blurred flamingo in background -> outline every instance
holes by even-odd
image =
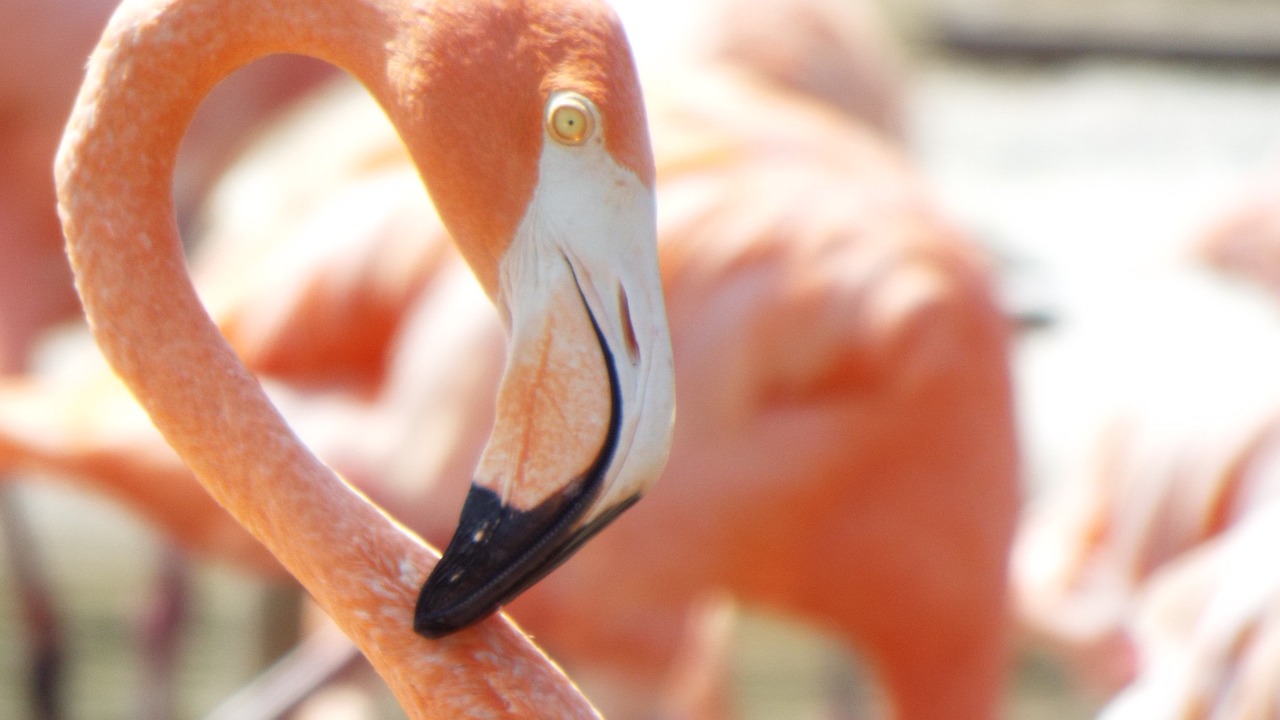
[[[874,3],[867,0],[699,0],[690,3],[677,0],[615,0],[614,4],[628,28],[640,68],[651,77],[663,76],[693,66],[720,65],[735,67],[756,76],[776,90],[823,101],[888,138],[901,139],[906,119],[905,79],[897,39]]]
[[[98,2],[5,3],[0,9],[0,21],[6,28],[21,28],[0,52],[0,118],[0,155],[5,158],[0,174],[0,305],[0,370],[11,373],[23,369],[27,351],[36,336],[54,322],[72,317],[78,308],[62,246],[51,171],[53,155],[83,70],[83,62],[114,3]]]
[[[0,373],[9,374],[24,370],[27,353],[36,337],[51,324],[74,316],[77,306],[58,225],[51,168],[53,154],[82,70],[83,61],[111,7],[107,2],[51,3],[9,3],[0,8],[0,25],[19,29],[0,51],[0,179]],[[62,664],[62,643],[52,596],[20,503],[10,487],[0,488],[0,526],[3,530],[8,563],[13,572],[28,637],[28,660],[24,664],[31,672],[33,712],[37,717],[52,720],[61,716],[58,695]]]
[[[667,456],[672,409],[671,364],[654,244],[651,153],[634,68],[617,19],[595,4],[437,4],[428,23],[405,5],[372,6],[339,1],[309,5],[305,14],[289,6],[141,0],[119,8],[95,53],[58,155],[59,205],[77,284],[92,331],[109,362],[205,488],[281,561],[367,655],[412,717],[503,716],[589,717],[595,714],[557,670],[500,618],[436,643],[410,631],[438,637],[478,621],[572,550],[654,480]],[[178,143],[203,93],[243,62],[274,52],[311,53],[359,74],[399,127],[454,234],[511,329],[513,346],[497,399],[498,420],[468,497],[461,527],[415,602],[416,587],[433,562],[428,550],[339,480],[303,447],[210,322],[193,291],[172,217],[169,186]],[[503,120],[483,111],[492,100],[504,107]],[[506,38],[501,45],[475,45],[474,37]],[[236,16],[234,32],[216,18]],[[388,47],[388,32],[406,46]],[[431,106],[418,105],[429,86]]]
[[[1198,459],[1197,465],[1218,469],[1213,476],[1176,473],[1157,493],[1169,546],[1182,550],[1152,573],[1142,588],[1129,624],[1137,651],[1137,671],[1132,681],[1104,710],[1101,717],[1113,720],[1159,716],[1194,716],[1215,719],[1274,718],[1280,711],[1280,574],[1273,570],[1275,548],[1280,546],[1280,392],[1273,375],[1279,356],[1275,326],[1280,287],[1280,217],[1276,204],[1280,175],[1272,173],[1201,235],[1192,247],[1197,256],[1228,278],[1267,295],[1265,324],[1232,351],[1252,356],[1254,370],[1236,382],[1250,398],[1228,418],[1203,418],[1197,434],[1229,437],[1228,452]]]
[[[1261,357],[1220,367],[1210,383],[1193,364],[1180,362],[1185,373],[1178,392],[1144,393],[1121,404],[1098,433],[1088,475],[1050,495],[1041,507],[1030,512],[1016,546],[1014,569],[1022,620],[1031,633],[1070,658],[1089,686],[1105,695],[1130,681],[1143,667],[1130,631],[1146,588],[1170,564],[1244,520],[1274,493],[1275,475],[1269,445],[1273,442],[1280,387],[1263,375],[1266,358],[1277,358],[1277,342],[1263,343]],[[1166,349],[1152,353],[1177,357]]]
[[[84,63],[116,0],[52,0],[38,3],[9,2],[0,7],[0,25],[15,29],[0,51],[0,183],[0,373],[11,374],[25,370],[34,341],[51,326],[76,317],[78,309],[56,213],[52,172],[53,156],[83,72]],[[197,117],[186,140],[183,165],[174,182],[179,217],[188,218],[200,196],[233,155],[246,128],[330,74],[324,65],[304,57],[277,57],[231,79],[211,95],[207,110]],[[31,658],[22,665],[35,673],[35,704],[41,717],[55,718],[62,714],[55,707],[60,684],[62,644],[56,611],[20,497],[7,482],[0,495],[5,543],[32,645]],[[156,667],[172,666],[171,662],[159,658]]]
[[[1261,719],[1275,717],[1280,707],[1280,686],[1276,669],[1280,668],[1280,573],[1269,572],[1280,529],[1280,503],[1274,498],[1254,505],[1244,516],[1221,532],[1170,561],[1153,574],[1143,588],[1130,625],[1138,652],[1139,670],[1132,681],[1105,707],[1099,718],[1107,720],[1134,720],[1155,717],[1192,717],[1210,720]]]
[[[1279,696],[1274,682],[1278,648],[1273,619],[1280,600],[1280,574],[1266,570],[1274,550],[1279,472],[1280,394],[1272,381],[1254,372],[1253,397],[1235,391],[1247,385],[1227,385],[1226,397],[1181,393],[1181,408],[1171,402],[1151,403],[1121,414],[1103,437],[1095,474],[1087,488],[1068,488],[1030,518],[1015,555],[1015,577],[1024,621],[1037,637],[1074,661],[1074,668],[1092,689],[1105,697],[1122,690],[1103,712],[1106,718],[1186,717],[1245,718],[1273,717]],[[1267,343],[1264,353],[1275,361],[1276,343]]]
[[[0,309],[0,370],[10,373],[24,369],[32,342],[53,323],[75,318],[78,308],[58,222],[52,172],[53,156],[83,74],[85,60],[117,2],[113,0],[53,0],[37,3],[9,2],[0,7],[0,25],[18,29],[0,51],[0,155],[6,159],[0,168]],[[242,146],[247,128],[296,98],[331,73],[322,63],[297,56],[270,58],[246,72],[236,74],[211,94],[207,108],[199,114],[184,142],[183,164],[174,189],[180,216],[188,219],[210,184]]]
[[[688,64],[676,78],[657,69],[647,85],[659,167],[660,259],[672,318],[681,413],[667,476],[641,504],[513,607],[557,656],[595,682],[593,693],[615,717],[639,716],[655,703],[692,717],[698,705],[724,710],[723,678],[709,677],[706,688],[677,687],[654,699],[681,667],[695,674],[723,669],[721,593],[806,618],[863,651],[889,691],[896,718],[979,718],[996,716],[1007,658],[1004,591],[1005,559],[1017,498],[1003,318],[993,303],[980,255],[936,214],[918,179],[891,144],[839,110],[861,93],[785,86],[739,58],[720,55]],[[422,197],[404,153],[385,126],[353,123],[349,95],[303,113],[304,123],[265,138],[257,155],[228,176],[193,264],[206,303],[227,337],[318,453],[383,507],[436,542],[447,540],[463,491],[444,479],[470,472],[491,423],[501,354],[501,328]],[[42,424],[6,427],[0,458],[85,473],[195,548],[271,567],[217,511],[193,531],[173,508],[208,502],[179,478],[185,471],[147,431],[141,413],[105,409],[127,400],[110,380],[87,373],[79,391],[38,379],[6,388],[8,407],[29,407]],[[810,20],[799,28],[845,38],[866,32],[831,21],[859,17],[824,3],[773,3]],[[821,64],[837,77],[859,77],[865,44],[847,43]],[[797,59],[831,46],[797,31],[785,34]],[[266,214],[229,213],[237,197],[251,197]],[[310,150],[318,137],[334,151],[320,156]],[[896,108],[892,82],[882,82],[887,104]],[[148,492],[154,483],[185,500]]]
[[[1102,712],[1110,720],[1157,717],[1274,718],[1280,699],[1280,648],[1274,618],[1280,605],[1280,573],[1272,572],[1280,471],[1280,381],[1273,369],[1280,360],[1280,333],[1276,333],[1275,266],[1280,239],[1273,183],[1265,184],[1195,240],[1194,254],[1227,274],[1152,295],[1137,312],[1107,311],[1120,335],[1092,335],[1078,343],[1105,357],[1118,390],[1082,476],[1053,494],[1027,517],[1016,543],[1013,578],[1022,622],[1031,634],[1071,660],[1079,676],[1102,697],[1118,693]],[[1140,321],[1144,331],[1135,337],[1131,330]]]
[[[1276,170],[1258,183],[1248,196],[1205,231],[1194,249],[1202,260],[1234,277],[1252,282],[1280,299],[1280,210],[1280,170]]]

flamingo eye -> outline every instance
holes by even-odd
[[[580,145],[587,141],[593,134],[597,123],[595,107],[588,99],[575,93],[565,92],[553,96],[548,105],[546,120],[547,130],[553,139],[562,144],[571,146]]]

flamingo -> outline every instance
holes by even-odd
[[[1209,720],[1262,719],[1275,717],[1280,707],[1280,691],[1276,671],[1280,664],[1280,574],[1268,571],[1280,528],[1280,499],[1273,498],[1256,504],[1237,522],[1158,569],[1141,590],[1131,625],[1140,663],[1135,677],[1100,713],[1101,720],[1124,720],[1155,717],[1188,717]]]
[[[1280,599],[1280,574],[1266,571],[1275,545],[1280,498],[1277,494],[1276,437],[1280,429],[1275,386],[1259,393],[1267,369],[1251,374],[1254,382],[1211,388],[1218,398],[1182,394],[1177,400],[1192,413],[1157,403],[1120,416],[1104,435],[1107,444],[1087,492],[1067,493],[1069,504],[1034,514],[1018,543],[1015,577],[1026,623],[1055,649],[1066,652],[1084,678],[1109,699],[1099,717],[1114,720],[1159,717],[1188,717],[1214,719],[1274,717],[1279,692],[1274,682],[1279,647],[1276,622]],[[1263,356],[1275,357],[1274,345]]]
[[[1226,346],[1219,373],[1232,375],[1232,383],[1212,378],[1215,403],[1196,402],[1196,420],[1184,420],[1186,436],[1173,439],[1190,448],[1188,469],[1180,472],[1158,467],[1145,474],[1111,479],[1119,488],[1103,487],[1104,494],[1140,487],[1142,492],[1121,529],[1129,534],[1149,526],[1148,554],[1159,556],[1135,592],[1124,625],[1133,645],[1133,675],[1099,715],[1105,720],[1156,717],[1194,717],[1212,720],[1271,718],[1280,712],[1280,573],[1271,571],[1273,551],[1280,539],[1280,469],[1277,465],[1280,430],[1280,390],[1272,376],[1278,355],[1274,328],[1280,222],[1274,207],[1278,186],[1274,172],[1198,236],[1191,250],[1252,300],[1257,290],[1266,295],[1264,320],[1248,327],[1243,339]],[[1092,554],[1104,562],[1126,561],[1125,547],[1093,547]],[[1138,418],[1139,433],[1152,434],[1149,426],[1161,427],[1144,414]],[[1252,362],[1243,363],[1231,356],[1246,353]]]
[[[1224,360],[1211,381],[1183,359],[1174,375],[1182,384],[1178,394],[1156,389],[1168,383],[1151,382],[1152,394],[1141,394],[1115,411],[1097,434],[1086,476],[1059,490],[1027,516],[1015,546],[1013,574],[1021,622],[1033,637],[1068,659],[1087,688],[1104,697],[1133,682],[1144,671],[1149,653],[1142,651],[1145,598],[1167,570],[1247,519],[1275,495],[1275,476],[1270,455],[1277,427],[1276,405],[1280,390],[1268,375],[1280,348],[1251,334],[1229,343],[1216,336],[1212,355]],[[1162,357],[1179,357],[1152,333],[1143,339]],[[1243,363],[1230,358],[1246,346],[1256,355]],[[1208,344],[1202,334],[1196,342]]]
[[[653,170],[639,89],[621,27],[607,10],[588,2],[377,3],[331,0],[305,5],[189,0],[137,0],[120,6],[93,55],[55,164],[60,210],[77,287],[93,334],[109,363],[210,494],[267,547],[365,653],[413,717],[473,714],[589,716],[592,710],[513,628],[496,619],[457,636],[552,568],[651,485],[667,456],[672,416],[671,358],[654,249]],[[176,146],[201,96],[228,72],[256,57],[277,52],[314,55],[359,76],[401,129],[437,207],[474,271],[511,329],[513,346],[498,396],[497,422],[468,495],[457,534],[418,594],[414,590],[432,563],[428,549],[339,480],[300,443],[215,328],[194,293],[173,221],[169,188]],[[237,17],[234,31],[218,18]]]
[[[1280,358],[1280,337],[1275,332],[1275,212],[1266,202],[1276,194],[1273,180],[1199,234],[1190,247],[1197,258],[1228,274],[1210,274],[1196,266],[1167,285],[1146,287],[1141,294],[1151,305],[1136,307],[1131,283],[1126,283],[1124,304],[1106,300],[1106,317],[1127,337],[1138,321],[1145,326],[1139,343],[1128,345],[1117,335],[1096,329],[1083,340],[1119,379],[1081,475],[1027,515],[1015,545],[1012,577],[1021,622],[1031,635],[1068,659],[1088,688],[1110,699],[1101,716],[1111,719],[1150,717],[1244,718],[1275,716],[1277,706],[1275,610],[1280,599],[1280,574],[1268,571],[1277,511],[1277,435],[1280,431],[1280,386],[1273,371]]]
[[[706,593],[722,591],[807,618],[865,651],[887,686],[898,717],[990,718],[998,705],[1005,661],[1004,558],[1017,498],[1004,328],[977,254],[933,209],[919,181],[896,150],[828,103],[719,60],[684,68],[684,78],[655,77],[649,85],[662,202],[661,265],[675,319],[682,412],[667,480],[567,566],[531,589],[517,607],[564,661],[627,678],[631,694],[645,696],[662,684]],[[365,144],[351,163],[358,180],[327,197],[357,212],[324,212],[292,235],[257,220],[228,230],[194,261],[196,275],[239,280],[209,288],[205,300],[231,342],[254,369],[276,378],[275,396],[298,428],[342,473],[410,526],[444,542],[463,499],[455,485],[423,479],[451,477],[473,465],[493,411],[502,330],[418,194],[407,161],[391,137],[352,130]],[[215,512],[198,534],[144,489],[152,482],[178,494],[184,469],[145,436],[145,419],[135,410],[128,429],[117,415],[85,410],[76,396],[123,400],[107,383],[87,395],[65,388],[65,403],[25,402],[41,423],[16,434],[35,463],[65,463],[122,493],[184,541],[215,553],[252,554],[253,545]],[[638,590],[620,570],[642,562],[662,581]],[[368,234],[333,232],[344,240],[317,242],[315,231],[355,228]],[[848,549],[833,573],[831,547]],[[359,332],[360,342],[338,341],[349,331]],[[735,359],[717,372],[715,357]]]

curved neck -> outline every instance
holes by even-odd
[[[412,717],[466,716],[466,709],[495,707],[524,716],[589,717],[595,714],[566,679],[502,618],[436,643],[412,632],[412,614],[418,588],[436,559],[432,552],[340,481],[301,444],[211,322],[191,284],[173,216],[170,186],[179,141],[200,100],[225,74],[262,55],[285,52],[318,56],[361,78],[397,123],[397,52],[410,22],[417,33],[431,9],[371,0],[126,0],[113,18],[92,60],[56,161],[60,209],[78,289],[92,329],[106,357],[163,434],[213,496],[264,544],[364,651]],[[538,705],[521,706],[521,697],[538,698]],[[459,676],[458,667],[475,668],[475,672]]]

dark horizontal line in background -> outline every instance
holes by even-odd
[[[971,54],[1013,56],[1042,60],[1070,59],[1086,56],[1121,56],[1176,61],[1219,62],[1280,65],[1280,11],[1266,9],[1255,14],[1240,12],[1227,14],[1205,9],[1192,13],[1083,14],[1077,13],[1044,14],[987,7],[977,10],[941,7],[935,16],[937,38],[948,49]]]

